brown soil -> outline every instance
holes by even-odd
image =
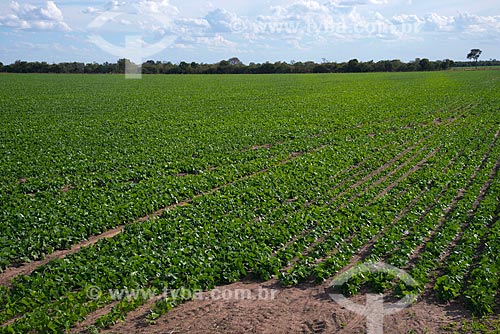
[[[211,292],[203,293],[201,298],[182,304],[157,320],[152,324],[148,325],[145,319],[148,307],[133,312],[122,322],[101,333],[249,333],[268,333],[272,334],[283,333],[343,333],[347,334],[366,333],[366,321],[364,317],[351,312],[336,304],[329,296],[329,282],[316,286],[306,284],[298,287],[288,288],[281,288],[275,279],[264,283],[248,282],[239,282],[218,288],[217,291],[232,291],[233,296],[238,289],[252,290],[252,296],[258,296],[258,291],[267,291],[274,290],[274,299],[227,299],[211,298]],[[461,305],[439,305],[429,297],[424,299],[394,315],[384,316],[384,333],[446,333],[443,327],[453,322],[459,322],[470,315]],[[365,304],[365,296],[361,295],[350,298],[354,302],[361,305]]]
[[[102,239],[111,238],[116,235],[122,232],[124,226],[121,226],[114,229],[106,231],[106,232],[100,235],[92,237],[85,241],[75,245],[71,249],[63,250],[59,250],[52,253],[46,257],[42,260],[26,263],[19,267],[12,267],[8,268],[0,274],[0,285],[5,286],[11,286],[11,279],[19,275],[28,275],[32,273],[37,268],[46,264],[50,261],[55,259],[62,258],[70,254],[76,253],[82,248],[93,244]]]
[[[61,192],[64,192],[65,193],[71,190],[72,189],[74,188],[70,185],[67,185],[61,188]]]
[[[415,144],[410,147],[407,148],[401,152],[395,157],[389,161],[385,163],[377,169],[373,171],[357,182],[351,186],[351,188],[355,188],[369,180],[374,176],[380,173],[386,169],[390,167],[405,155],[409,152],[414,149],[415,145],[416,146],[428,138],[424,138],[419,141]]]
[[[391,190],[398,185],[401,181],[405,179],[410,175],[420,169],[427,161],[429,159],[433,156],[438,152],[438,148],[430,153],[420,161],[413,167],[403,175],[401,177],[394,181],[385,189],[375,197],[374,201],[375,201],[384,196]]]
[[[492,149],[497,141],[500,134],[500,130],[494,135],[494,139],[481,161],[480,165],[475,168],[467,183],[463,188],[459,189],[449,206],[444,210],[443,215],[439,220],[434,229],[421,243],[412,253],[409,263],[413,263],[417,259],[420,252],[425,246],[438,232],[447,219],[454,210],[459,201],[462,199],[466,192],[474,182],[478,172],[483,168],[486,161],[489,157]],[[468,218],[466,224],[470,219],[484,197],[487,190],[493,181],[493,178],[497,173],[499,166],[499,161],[497,160],[493,169],[488,179],[481,189],[480,192],[473,205],[472,211],[468,213]],[[454,244],[449,245],[453,246]]]
[[[476,199],[473,204],[473,211],[477,210],[478,207],[480,203],[484,198],[487,192],[494,180],[494,179],[498,173],[498,171],[500,168],[500,156],[499,156],[493,168],[488,177],[488,179],[483,185]]]
[[[255,150],[263,148],[268,149],[269,149],[273,146],[270,144],[265,144],[261,145],[255,145],[251,147],[251,150]]]
[[[453,157],[448,164],[443,170],[443,173],[447,173],[447,172],[449,169],[463,153],[464,151],[464,149],[463,149]]]
[[[354,266],[359,262],[363,262],[372,252],[374,245],[383,234],[389,229],[393,226],[397,224],[407,213],[411,211],[416,204],[424,194],[427,190],[422,190],[402,211],[398,213],[391,223],[381,229],[381,231],[376,235],[360,249],[357,253],[351,260],[348,265],[343,268],[341,272],[347,271]]]
[[[336,211],[347,206],[347,204],[352,202],[374,187],[383,182],[398,171],[408,164],[415,157],[420,153],[417,153],[386,175],[377,180],[373,183],[364,189],[360,192],[352,196],[346,201],[345,201],[338,207],[333,211]],[[325,238],[336,230],[336,228],[327,234],[321,237],[311,244],[302,254],[304,256],[308,256],[310,251],[314,249],[317,245],[323,242]],[[288,270],[300,259],[296,256],[289,264],[288,266],[282,269],[282,271]],[[422,164],[429,158],[437,153],[438,149],[437,149],[432,152],[423,160]],[[348,192],[344,190],[344,192],[335,197],[337,198],[344,193]],[[420,169],[419,167],[414,170]],[[318,260],[319,263],[322,260]]]
[[[72,246],[71,249],[59,250],[52,253],[41,260],[25,263],[18,267],[8,267],[5,271],[0,273],[0,286],[6,286],[8,287],[12,285],[11,280],[18,275],[29,275],[37,268],[46,264],[52,260],[63,258],[68,255],[78,252],[82,248],[92,245],[103,239],[109,239],[121,233],[124,229],[125,224],[109,230],[99,235],[93,236],[87,240]],[[204,193],[197,195],[192,198],[160,209],[153,213],[140,218],[130,223],[143,222],[150,219],[157,219],[165,210],[171,210],[177,207],[184,206],[190,203],[194,200],[201,197],[212,194],[225,187],[232,185],[237,182],[246,180],[250,178],[267,172],[270,168],[266,168],[242,177],[236,180],[212,189]],[[329,145],[322,145],[305,152],[292,152],[287,158],[276,163],[275,166],[283,165],[304,154],[309,153],[316,152],[327,147]]]
[[[500,156],[496,162],[492,170],[489,175],[488,179],[483,185],[480,190],[478,195],[472,206],[472,209],[467,213],[467,217],[466,221],[462,225],[460,231],[453,240],[445,253],[441,257],[438,262],[444,262],[444,260],[450,256],[450,252],[454,249],[463,236],[465,232],[467,227],[470,223],[479,206],[484,199],[489,188],[490,188],[494,178],[497,174],[500,167]],[[493,218],[492,222],[496,220]],[[499,206],[500,208],[500,201]]]
[[[350,186],[332,199],[328,203],[329,206],[339,198],[349,192],[350,189],[353,189],[363,184],[386,169],[390,167],[398,160],[413,149],[417,144],[421,142],[426,139],[422,139],[416,144],[408,148],[401,152],[394,158],[377,169],[378,170],[373,171],[354,184]],[[317,223],[314,224],[314,225],[307,229],[303,231],[287,242],[280,250],[284,249],[301,237],[315,228]],[[336,211],[344,207],[359,197],[365,192],[369,190],[373,186],[369,186],[361,192],[354,195],[346,202],[342,203],[341,205],[334,209]],[[308,249],[314,248],[315,246],[323,241],[324,237],[319,239],[309,246]],[[292,266],[298,259],[298,257],[295,257],[284,270],[286,270]],[[358,173],[331,189],[334,189],[339,186],[350,180],[359,174]],[[315,202],[312,201],[305,204],[307,206]],[[302,254],[307,255],[307,249],[305,253]],[[410,160],[409,160],[404,164],[406,165]],[[383,182],[382,179],[379,183]],[[276,255],[276,252],[272,253]],[[386,179],[389,175],[385,177]],[[398,167],[402,168],[403,166]],[[394,173],[394,171],[390,173]],[[375,186],[376,184],[372,185]]]
[[[83,322],[79,323],[70,330],[69,333],[70,334],[85,332],[86,328],[93,325],[97,319],[103,316],[111,311],[114,306],[118,304],[118,301],[111,303],[87,315],[85,320]]]
[[[358,255],[354,256],[350,263],[341,270],[343,271],[348,270],[353,266],[360,261],[364,260],[371,252],[373,245],[384,232],[388,228],[396,224],[410,211],[424,193],[425,191],[424,189],[417,197],[413,199],[411,203],[404,209],[400,212],[390,224],[386,226],[373,238],[364,246],[357,253]],[[423,163],[429,159],[429,158],[437,153],[438,149],[436,149],[430,153],[420,162],[416,166],[411,168],[416,170],[420,168]],[[308,255],[308,251],[323,241],[325,237],[322,237],[309,246],[304,255]],[[316,264],[322,262],[327,258],[320,258],[315,261]],[[392,184],[381,193],[388,192],[390,187],[396,186]],[[360,194],[356,194],[356,195],[348,201],[351,202],[355,198],[360,196]],[[333,256],[336,252],[330,253],[327,257]],[[348,243],[350,242],[350,238],[343,241]],[[371,186],[367,188],[364,190],[367,191],[372,188]],[[407,174],[411,174],[411,170]],[[402,179],[398,179],[397,183],[398,182]],[[345,205],[343,204],[341,207]]]

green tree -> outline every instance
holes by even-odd
[[[237,57],[233,57],[229,59],[228,60],[229,64],[234,66],[239,65],[243,65],[243,64]]]
[[[449,59],[445,59],[445,60],[442,61],[444,62],[441,62],[440,66],[442,70],[446,70],[450,68],[453,64],[453,61]]]
[[[180,71],[180,73],[185,74],[189,74],[190,72],[190,64],[184,61],[181,61],[178,66]]]
[[[94,63],[90,63],[86,64],[84,69],[85,73],[99,73],[100,71],[101,65],[97,63],[93,62]]]
[[[468,59],[472,60],[473,59],[477,65],[478,58],[480,57],[480,56],[482,52],[480,49],[470,49],[472,50],[468,53],[467,58]]]
[[[144,74],[157,74],[159,73],[159,69],[156,62],[153,60],[149,60],[142,64],[142,70]]]
[[[418,66],[419,70],[424,71],[428,71],[432,69],[432,65],[428,58],[424,58],[420,60],[419,59]]]
[[[118,71],[121,73],[125,73],[125,68],[128,61],[128,59],[122,58],[123,59],[119,59],[117,63]]]
[[[359,62],[357,59],[350,59],[347,65],[347,72],[358,72],[360,71]]]

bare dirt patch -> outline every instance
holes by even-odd
[[[47,256],[42,260],[26,263],[19,267],[12,267],[8,268],[0,274],[0,285],[5,286],[11,286],[11,279],[19,275],[28,275],[32,273],[37,268],[46,264],[52,260],[65,257],[66,256],[78,252],[81,248],[89,246],[93,244],[102,239],[111,238],[116,235],[122,232],[124,226],[119,226],[119,227],[109,230],[102,234],[97,236],[94,236],[85,241],[78,244],[73,245],[71,249],[61,250],[56,251]]]
[[[366,319],[343,308],[332,300],[329,295],[329,282],[316,286],[306,284],[291,288],[282,288],[275,279],[264,283],[250,282],[240,282],[217,288],[225,291],[271,289],[275,290],[274,299],[263,300],[197,299],[178,306],[149,326],[145,319],[147,311],[143,310],[141,314],[136,312],[104,333],[268,333],[272,334],[283,333],[342,333],[351,334],[366,333]],[[430,298],[426,296],[424,299],[394,315],[384,317],[384,333],[446,333],[443,327],[453,322],[459,322],[471,315],[460,305],[440,305]],[[366,297],[361,295],[350,298],[354,302],[361,305],[365,304]],[[204,296],[210,296],[208,291]]]
[[[398,185],[401,181],[405,179],[413,173],[417,171],[432,157],[440,150],[436,149],[430,153],[420,161],[413,167],[403,175],[396,180],[394,181],[385,189],[376,196],[373,201],[368,204],[366,205],[368,205],[374,201],[375,201],[384,196],[391,190]]]
[[[73,186],[69,185],[67,185],[65,186],[60,189],[62,191],[60,192],[66,193],[70,191],[72,188],[73,190]]]
[[[255,145],[251,147],[251,150],[265,149],[269,149],[273,146],[270,144],[265,144],[261,145]]]
[[[497,141],[500,134],[500,130],[498,130],[494,136],[494,140],[493,140],[478,166],[474,170],[465,186],[459,190],[447,208],[443,211],[443,215],[436,224],[433,231],[430,232],[428,236],[424,238],[420,245],[415,249],[410,257],[409,263],[414,263],[418,258],[418,256],[428,242],[433,238],[434,238],[449,217],[455,209],[460,200],[462,199],[475,180],[478,172],[482,170],[493,148]],[[469,223],[471,218],[485,195],[487,190],[493,181],[493,179],[497,172],[499,167],[499,160],[497,160],[493,169],[486,182],[482,187],[478,196],[473,204],[473,209],[469,211],[467,219],[463,228]],[[449,246],[454,246],[457,240],[454,240],[454,243]],[[461,232],[458,236],[462,236]]]
[[[85,320],[79,323],[72,328],[69,332],[70,334],[79,333],[83,333],[85,332],[87,327],[94,325],[95,321],[102,316],[103,316],[111,311],[114,306],[118,304],[118,302],[113,302],[93,312],[86,316]]]
[[[440,118],[436,118],[433,122],[433,124],[438,125],[442,124],[442,119]]]
[[[7,286],[11,286],[11,280],[18,275],[29,275],[37,268],[46,264],[51,260],[63,258],[68,255],[78,252],[82,248],[92,245],[103,239],[109,239],[121,233],[124,229],[125,224],[109,230],[99,235],[93,236],[87,240],[73,246],[69,249],[56,251],[41,260],[25,263],[17,267],[13,267],[7,268],[4,272],[0,273],[0,285]],[[267,172],[270,168],[265,168],[254,173],[243,176],[238,179],[214,188],[193,197],[160,209],[152,213],[137,219],[130,223],[143,222],[151,219],[155,219],[162,215],[167,210],[171,210],[177,207],[185,206],[191,203],[196,199],[216,192],[223,188]],[[277,162],[274,166],[278,166],[283,165],[304,154],[316,152],[327,147],[329,145],[321,145],[305,152],[292,152],[287,158]]]

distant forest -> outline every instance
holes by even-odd
[[[468,62],[456,62],[450,59],[431,61],[426,58],[414,60],[406,63],[399,60],[389,60],[361,62],[355,59],[340,63],[325,61],[318,63],[310,61],[304,62],[272,62],[243,64],[238,58],[233,58],[213,64],[208,64],[192,62],[191,63],[183,62],[177,63],[149,60],[142,64],[142,74],[262,74],[285,73],[345,73],[368,72],[402,72],[447,70],[453,67],[467,67],[500,66],[500,61],[495,59],[486,61]],[[91,63],[69,62],[50,64],[46,62],[30,62],[18,60],[11,64],[5,65],[0,62],[0,72],[21,73],[74,73],[103,74],[124,73],[128,59],[121,59],[114,63]]]

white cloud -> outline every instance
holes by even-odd
[[[429,31],[453,31],[454,27],[453,28],[454,19],[453,17],[443,16],[439,15],[435,13],[427,14],[424,18],[424,30]]]
[[[68,31],[72,29],[64,22],[63,15],[61,11],[53,1],[46,1],[45,7],[39,7],[28,4],[20,4],[14,0],[10,5],[11,13],[4,16],[0,16],[0,26],[5,26],[17,29],[51,30],[55,30]]]
[[[273,15],[262,15],[257,18],[253,25],[252,33],[257,36],[267,38],[267,37],[279,39],[283,36],[293,37],[297,40],[309,36],[313,38],[319,37],[318,33],[322,30],[327,29],[334,24],[335,18],[328,7],[315,1],[304,0],[295,2],[282,6],[275,6],[271,8]],[[291,43],[297,45],[296,43]]]
[[[500,16],[481,16],[470,14],[460,14],[454,18],[454,22],[457,29],[467,32],[474,32],[472,31],[481,32],[487,32],[500,33]]]
[[[453,16],[445,16],[435,13],[431,13],[423,16],[411,15],[404,15],[394,16],[392,20],[396,23],[417,23],[422,26],[422,31],[425,33],[453,33],[457,35],[463,34],[476,35],[480,37],[485,34],[490,35],[496,35],[500,34],[500,16],[480,16],[466,13]]]
[[[144,1],[139,1],[138,6],[140,14],[150,14],[167,15],[169,16],[174,15],[178,15],[179,11],[176,7],[170,4],[168,0],[142,0]]]
[[[446,15],[439,13],[421,14],[423,13],[395,14],[385,10],[396,1],[402,10],[412,9],[407,6],[408,0],[389,1],[385,0],[297,0],[268,8],[260,15],[244,16],[213,5],[206,6],[207,14],[198,16],[180,16],[180,11],[167,0],[139,0],[134,2],[118,1],[109,1],[101,12],[90,6],[84,12],[109,20],[100,24],[98,28],[115,25],[123,26],[120,31],[139,27],[142,31],[157,31],[161,36],[168,35],[178,36],[177,43],[179,48],[203,47],[252,49],[265,47],[293,49],[302,51],[329,44],[344,43],[362,43],[369,41],[395,42],[400,41],[421,41],[428,36],[453,33],[483,36],[491,36],[500,32],[500,20],[498,16],[479,16],[470,14]],[[141,17],[138,23],[130,17],[102,15],[107,12],[137,14]]]
[[[279,40],[285,38],[295,39],[301,43],[289,43],[301,47],[314,41],[318,44],[325,41],[346,40],[362,40],[366,39],[387,41],[392,40],[420,40],[425,34],[444,33],[471,34],[480,37],[486,35],[500,34],[500,16],[481,16],[470,14],[461,14],[453,16],[440,15],[436,13],[431,13],[426,15],[404,14],[387,16],[373,10],[373,6],[379,6],[387,4],[388,0],[332,0],[323,4],[316,1],[306,0],[299,0],[289,4],[272,7],[272,15],[260,16],[250,22],[251,31],[250,36],[257,40]],[[371,11],[364,7],[358,11],[358,7],[371,5]]]
[[[174,32],[179,35],[183,36],[184,35],[192,35],[192,36],[205,34],[210,28],[210,24],[204,19],[198,19],[182,18],[175,21],[175,28]]]
[[[237,15],[224,9],[218,8],[211,11],[203,18],[209,25],[212,32],[221,33],[241,32],[241,31],[246,24],[245,20]]]
[[[356,8],[361,6],[370,5],[375,6],[387,4],[389,0],[331,0],[327,2],[326,1],[325,6],[329,8],[330,12],[341,13],[348,13],[352,11]]]
[[[115,11],[119,10],[124,7],[126,7],[127,3],[122,1],[110,1],[106,3],[105,8],[106,11]]]
[[[163,35],[172,29],[174,20],[178,17],[179,11],[176,7],[170,4],[169,0],[142,0],[138,1],[111,1],[105,4],[102,8],[90,7],[83,10],[82,13],[94,16],[93,20],[87,27],[89,30],[103,32],[108,31],[156,33]]]
[[[47,8],[40,8],[40,18],[43,19],[57,21],[63,21],[63,16],[61,11],[56,5],[53,1],[47,1]]]
[[[444,5],[435,6],[428,14],[428,7],[418,3],[408,7],[410,0],[293,0],[270,7],[269,1],[257,0],[252,6],[221,0],[213,3],[197,4],[199,10],[186,10],[186,6],[193,9],[194,0],[175,2],[182,11],[172,4],[173,0],[102,0],[100,4],[94,1],[87,5],[65,5],[62,12],[56,4],[58,0],[34,4],[35,0],[17,1],[11,3],[7,11],[0,15],[0,26],[10,27],[9,31],[23,34],[22,30],[71,30],[64,20],[72,23],[72,36],[94,34],[117,40],[129,34],[139,35],[151,43],[167,36],[176,37],[174,49],[188,48],[192,50],[235,50],[267,56],[274,53],[287,55],[292,51],[297,51],[296,55],[318,53],[322,50],[338,47],[350,48],[356,45],[354,52],[370,53],[367,46],[383,49],[378,42],[394,45],[407,45],[408,50],[419,46],[412,41],[417,41],[421,44],[464,39],[494,43],[500,41],[500,16],[491,13],[499,13],[491,10],[481,12],[471,8],[461,7],[456,10],[443,9]],[[457,10],[468,11],[474,10],[476,14],[466,13],[456,15]],[[241,8],[252,8],[247,13]],[[449,51],[446,46],[444,53]]]
[[[79,49],[73,45],[63,45],[60,43],[41,43],[23,42],[19,42],[14,44],[14,46],[20,49],[27,50],[40,50],[57,51],[61,53],[65,53],[78,51]]]
[[[87,7],[87,8],[82,10],[81,12],[85,14],[95,14],[100,12],[101,11],[97,8],[93,7]]]
[[[17,16],[13,14],[8,14],[8,15],[0,17],[0,26],[4,26],[13,28],[24,29],[28,29],[32,26],[26,21],[22,20]]]
[[[255,39],[264,40],[280,40],[287,38],[287,43],[294,46],[298,49],[302,49],[307,46],[315,47],[322,43],[330,43],[337,40],[350,40],[378,37],[389,38],[401,38],[401,34],[392,23],[381,14],[373,11],[366,14],[357,10],[357,5],[380,4],[385,1],[344,0],[330,1],[324,4],[315,1],[305,0],[300,0],[286,5],[272,7],[272,15],[261,15],[251,24],[252,30],[250,35]]]
[[[395,24],[415,23],[422,24],[426,21],[425,20],[416,15],[413,15],[402,14],[398,15],[392,16],[391,21]]]
[[[184,36],[177,41],[175,45],[184,48],[191,48],[195,46],[202,46],[207,47],[210,49],[234,49],[237,47],[237,43],[228,40],[220,34],[216,34],[215,36],[195,36],[197,37],[189,36]]]
[[[220,35],[217,35],[213,37],[201,37],[197,38],[197,42],[200,44],[204,44],[208,46],[214,48],[212,47],[221,48],[219,47],[228,48],[234,48],[238,45],[237,44],[224,38],[224,37]]]
[[[291,4],[285,7],[274,7],[278,9],[278,12],[282,11],[288,14],[298,15],[314,13],[325,14],[328,12],[328,8],[315,1],[307,0],[298,1]]]

